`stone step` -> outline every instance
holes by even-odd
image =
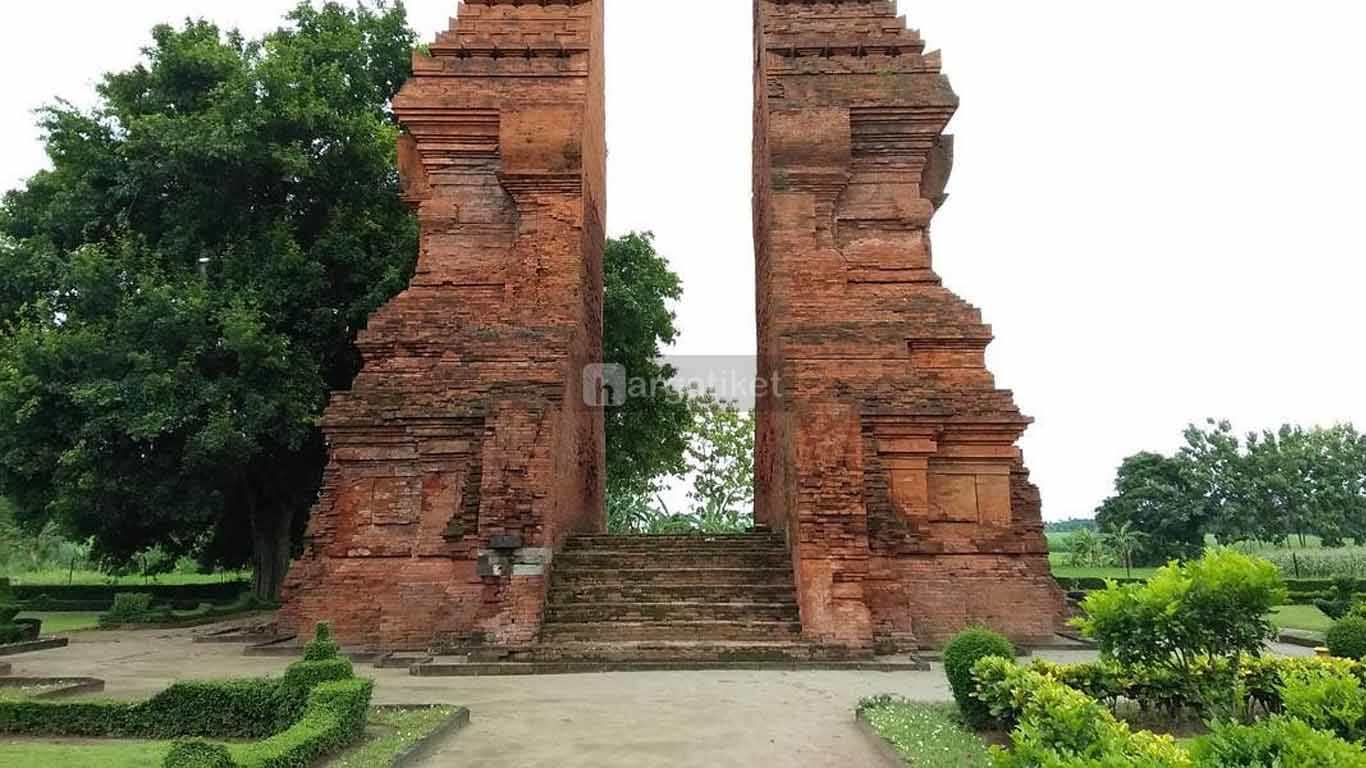
[[[715,641],[692,639],[684,640],[550,642],[510,655],[507,662],[538,662],[565,661],[619,663],[633,662],[638,663],[680,661],[755,662],[806,661],[812,660],[843,661],[873,658],[871,653],[795,640],[762,639],[741,641]]]
[[[718,583],[714,584],[682,583],[629,583],[605,584],[556,585],[550,594],[549,605],[586,603],[643,602],[726,602],[743,601],[763,603],[796,602],[796,593],[790,579],[783,584],[765,585]]]
[[[757,586],[770,586],[791,585],[794,573],[788,568],[649,568],[624,569],[571,568],[555,570],[552,589],[556,591],[566,587],[656,584],[739,584]]]
[[[731,621],[735,622],[758,621],[798,621],[799,610],[795,601],[771,603],[744,602],[591,602],[552,604],[547,608],[546,621],[550,623],[641,622]]]
[[[786,552],[739,552],[723,550],[710,551],[664,552],[605,550],[588,550],[566,551],[554,560],[556,568],[623,569],[656,568],[678,569],[683,568],[789,568],[791,561]]]
[[[721,671],[735,672],[832,671],[871,673],[898,673],[930,671],[930,665],[923,661],[908,657],[904,658],[857,660],[784,658],[749,660],[719,660],[703,656],[693,659],[667,655],[657,660],[577,660],[514,662],[474,662],[453,658],[439,658],[429,662],[411,665],[409,675],[419,677],[495,677],[646,672]]]
[[[542,641],[549,643],[572,641],[634,641],[690,639],[695,641],[798,640],[801,635],[801,624],[795,621],[698,621],[547,623],[542,627]]]

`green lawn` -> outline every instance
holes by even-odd
[[[58,613],[42,612],[28,612],[20,615],[20,618],[35,618],[43,620],[42,631],[43,636],[58,635],[97,628],[99,613],[91,612],[62,612]]]
[[[346,752],[327,763],[328,768],[388,768],[392,765],[394,756],[434,732],[457,710],[453,707],[435,707],[423,709],[404,710],[388,708],[371,708],[368,731],[373,735],[365,743]]]
[[[987,768],[991,764],[986,746],[981,738],[961,724],[957,706],[952,704],[929,704],[893,699],[884,701],[863,710],[862,717],[878,734],[892,746],[908,765],[917,768]]]
[[[1272,619],[1277,627],[1283,629],[1294,629],[1325,632],[1331,627],[1333,621],[1316,607],[1312,605],[1288,605],[1275,609]]]
[[[171,742],[66,739],[58,740],[7,739],[0,736],[0,766],[23,768],[160,768]],[[322,763],[327,768],[388,768],[396,755],[432,733],[454,713],[457,708],[445,707],[404,709],[377,707],[370,710],[366,742]]]
[[[0,765],[30,768],[156,768],[161,765],[170,746],[169,742],[99,741],[72,740],[54,744],[52,740],[0,740]]]

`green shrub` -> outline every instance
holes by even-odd
[[[981,728],[991,724],[990,710],[975,696],[976,683],[973,677],[973,667],[983,658],[991,657],[1014,658],[1014,648],[1006,638],[985,628],[975,628],[962,632],[949,643],[944,652],[944,668],[952,691],[967,724],[975,728]]]
[[[1007,752],[998,748],[993,752],[995,768],[1085,768],[1098,767],[1187,768],[1190,764],[1189,755],[1170,738],[1145,732],[1134,732],[1097,701],[1043,674],[998,657],[990,657],[978,662],[974,671],[979,684],[979,696],[997,717],[1015,724],[1011,737],[1012,748]]]
[[[318,661],[335,658],[339,655],[340,647],[333,638],[330,625],[326,623],[318,623],[315,628],[315,634],[313,639],[305,645],[304,654],[305,661]]]
[[[1282,701],[1285,714],[1298,719],[1316,729],[1333,733],[1348,741],[1361,742],[1366,735],[1366,687],[1356,675],[1335,674],[1325,669],[1298,669],[1285,673],[1282,688]]]
[[[1355,578],[1341,577],[1334,580],[1331,593],[1325,598],[1314,600],[1313,604],[1330,618],[1335,620],[1343,618],[1349,611],[1354,603],[1357,586],[1357,582]]]
[[[97,618],[100,626],[115,626],[129,624],[148,624],[159,623],[169,620],[171,613],[169,608],[153,609],[154,596],[149,593],[120,593],[115,595],[112,607]]]
[[[1084,635],[1099,642],[1103,656],[1125,665],[1167,666],[1186,675],[1193,660],[1201,656],[1235,658],[1243,654],[1259,656],[1266,641],[1276,634],[1268,615],[1286,594],[1278,572],[1271,563],[1228,550],[1210,550],[1199,560],[1184,564],[1173,563],[1161,569],[1143,585],[1112,585],[1104,591],[1090,593],[1081,605],[1087,615],[1074,622]]]
[[[1250,725],[1224,723],[1213,725],[1211,734],[1197,741],[1192,751],[1196,768],[1366,768],[1366,752],[1360,747],[1314,729],[1304,722],[1292,718],[1275,717]]]
[[[1326,644],[1331,654],[1336,657],[1360,661],[1366,658],[1366,618],[1358,616],[1349,616],[1334,623],[1327,633],[1326,638]]]
[[[163,763],[164,768],[235,768],[231,753],[225,745],[195,740],[193,741],[178,741],[173,744]]]

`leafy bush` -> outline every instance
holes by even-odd
[[[980,660],[974,670],[979,686],[979,697],[998,718],[1016,724],[1011,734],[1012,748],[1008,752],[996,747],[993,754],[996,768],[1088,768],[1092,766],[1131,766],[1147,768],[1186,768],[1191,765],[1189,755],[1170,738],[1145,732],[1134,732],[1097,701],[1043,674],[998,657]]]
[[[1314,674],[1354,678],[1366,684],[1366,665],[1345,659],[1262,657],[1245,656],[1237,660],[1200,658],[1193,661],[1189,674],[1183,675],[1165,667],[1122,666],[1111,661],[1081,664],[1059,664],[1036,659],[1030,669],[1065,684],[1114,709],[1122,702],[1133,702],[1145,711],[1164,712],[1174,719],[1186,713],[1202,720],[1217,719],[1231,713],[1241,716],[1281,713],[1284,709],[1282,694],[1286,681],[1294,674]]]
[[[1282,701],[1285,714],[1298,719],[1319,730],[1331,732],[1348,741],[1360,742],[1366,735],[1366,688],[1356,675],[1334,674],[1324,668],[1314,669],[1298,669],[1286,673],[1282,687]]]
[[[1366,752],[1360,747],[1314,729],[1307,724],[1293,718],[1275,717],[1250,725],[1224,723],[1214,725],[1211,734],[1198,740],[1193,749],[1195,768],[1366,768]]]
[[[115,595],[111,609],[98,617],[99,626],[113,626],[129,624],[143,624],[158,623],[170,619],[171,613],[168,608],[153,609],[154,596],[149,593],[120,593]]]
[[[973,677],[973,667],[983,658],[991,657],[1014,658],[1014,648],[1006,638],[985,628],[975,628],[964,631],[950,642],[944,652],[944,668],[953,693],[967,724],[978,729],[991,723],[991,712],[975,695],[976,683]]]
[[[1359,616],[1348,616],[1335,623],[1328,631],[1326,637],[1326,644],[1331,654],[1336,657],[1360,661],[1366,658],[1366,618]]]
[[[1286,592],[1274,565],[1230,550],[1212,550],[1199,560],[1184,564],[1174,563],[1162,568],[1143,585],[1112,585],[1103,591],[1090,593],[1082,604],[1086,617],[1073,621],[1085,636],[1099,641],[1103,656],[1125,665],[1167,666],[1186,675],[1195,659],[1204,656],[1237,659],[1241,654],[1260,656],[1265,642],[1276,632],[1268,617],[1272,609],[1283,601]]]

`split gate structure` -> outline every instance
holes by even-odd
[[[351,391],[335,395],[324,422],[332,454],[301,558],[287,579],[281,624],[296,629],[326,619],[346,643],[398,650],[465,645],[534,646],[542,637],[558,557],[571,537],[603,528],[603,421],[587,371],[600,360],[605,186],[603,0],[466,0],[394,103],[405,130],[399,152],[405,193],[420,215],[419,271],[410,288],[376,314],[358,342],[366,364]],[[985,351],[993,336],[978,311],[943,287],[932,267],[928,228],[945,195],[953,143],[943,132],[959,103],[939,63],[888,0],[756,0],[755,223],[760,372],[772,385],[757,406],[756,519],[780,538],[803,643],[853,656],[936,645],[968,624],[988,624],[1025,643],[1051,639],[1064,609],[1049,571],[1038,496],[1015,444],[1030,423],[986,370]],[[592,536],[573,546],[573,556],[592,563]]]

